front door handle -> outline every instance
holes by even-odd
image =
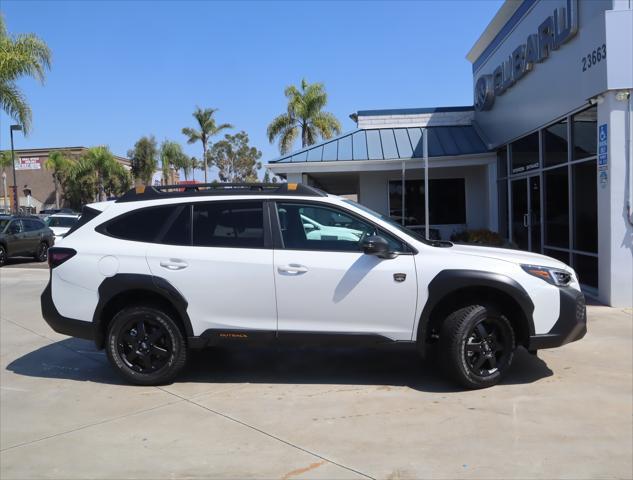
[[[181,270],[187,267],[188,267],[188,263],[182,260],[176,259],[168,259],[170,260],[166,260],[160,261],[160,266],[169,270]]]
[[[305,273],[308,271],[308,268],[302,265],[296,264],[290,264],[288,265],[283,265],[278,267],[278,271],[281,273],[297,275]]]
[[[529,215],[530,214],[526,213],[523,218],[523,224],[526,228],[530,226]]]

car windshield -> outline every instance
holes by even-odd
[[[9,219],[3,218],[5,219],[0,219],[0,232],[3,232],[6,227],[10,221],[10,219]]]
[[[50,217],[46,220],[49,227],[57,227],[70,228],[75,224],[78,219],[74,217]]]
[[[381,214],[372,210],[371,209],[352,200],[344,199],[344,203],[345,202],[355,207],[360,209],[364,212],[389,224],[389,225],[423,243],[430,245],[436,245],[436,241],[427,240],[424,236],[402,225],[394,220],[390,217]]]

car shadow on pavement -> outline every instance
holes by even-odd
[[[415,349],[401,346],[384,346],[365,348],[307,348],[243,347],[217,348],[191,352],[189,363],[176,382],[212,383],[323,384],[368,385],[387,386],[406,386],[416,390],[430,392],[453,392],[462,390],[444,377],[435,355],[431,354],[427,359],[421,359]],[[108,384],[126,384],[109,364],[103,351],[97,351],[91,342],[77,339],[67,339],[37,349],[11,362],[6,369],[20,375],[47,378],[56,378]],[[554,374],[543,360],[519,347],[516,353],[513,366],[502,384],[522,384],[531,383]]]

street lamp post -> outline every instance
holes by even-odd
[[[22,131],[22,125],[10,125],[11,156],[12,161],[13,183],[13,191],[14,209],[14,213],[18,213],[18,202],[17,185],[15,163],[14,152],[13,131]]]

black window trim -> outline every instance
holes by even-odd
[[[93,230],[108,237],[126,241],[164,245],[179,247],[187,246],[201,248],[228,248],[251,249],[273,249],[273,242],[271,232],[271,226],[269,210],[265,199],[257,198],[251,199],[215,199],[196,202],[187,202],[171,203],[148,206],[134,209],[116,216],[98,225]],[[220,202],[225,203],[237,204],[248,202],[258,202],[262,203],[262,220],[264,232],[264,247],[227,246],[194,245],[194,231],[193,210],[195,205],[201,205]],[[107,229],[109,225],[130,215],[142,211],[165,207],[174,207],[175,209],[155,236],[150,240],[135,240],[113,235],[109,233]],[[184,208],[189,208],[190,224],[189,245],[176,245],[161,243],[161,241],[169,230]]]
[[[274,243],[273,248],[280,250],[305,251],[357,254],[362,252],[358,251],[306,248],[295,248],[291,249],[285,247],[281,230],[281,224],[278,214],[277,203],[292,204],[311,205],[341,210],[346,214],[363,222],[368,223],[375,227],[378,231],[386,234],[399,240],[409,251],[395,252],[399,255],[415,255],[419,252],[411,244],[398,235],[386,229],[369,218],[360,215],[342,206],[328,203],[301,199],[290,199],[277,199],[269,200],[269,205],[270,219],[272,223],[271,227],[274,233],[273,235]]]

